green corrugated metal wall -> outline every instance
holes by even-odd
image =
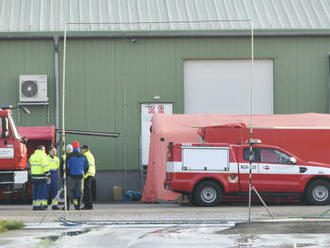
[[[22,121],[18,124],[21,126],[39,126],[54,125],[55,121],[54,110],[54,104],[55,100],[53,96],[55,91],[54,80],[54,67],[53,42],[44,40],[33,41],[15,40],[1,40],[0,43],[0,104],[12,104],[14,107],[19,100],[19,93],[18,89],[19,85],[18,79],[20,74],[47,74],[49,83],[48,86],[48,93],[50,97],[50,121],[48,124],[45,108],[44,106],[33,106],[28,108],[33,112],[30,116],[21,111],[20,116]],[[18,119],[17,110],[13,118]]]
[[[193,59],[250,58],[250,38],[207,38],[153,39],[137,39],[137,43],[132,43],[130,39],[78,39],[68,41],[67,52],[66,125],[68,129],[108,131],[117,131],[121,133],[120,138],[114,139],[77,136],[69,136],[69,142],[77,138],[80,142],[92,145],[99,169],[108,170],[139,169],[140,159],[140,102],[154,102],[152,97],[156,95],[161,96],[160,102],[174,102],[174,113],[183,113],[183,59]],[[255,57],[274,59],[274,113],[328,112],[328,53],[330,49],[330,37],[302,37],[298,38],[288,37],[257,37],[255,44]],[[53,45],[52,41],[0,41],[1,89],[1,103],[15,104],[18,99],[18,74],[48,74],[51,117],[50,125],[54,125],[54,96]],[[43,107],[30,107],[33,112],[30,116],[21,113],[21,125],[48,125]],[[60,61],[62,61],[62,46],[60,52]]]

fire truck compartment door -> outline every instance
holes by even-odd
[[[229,170],[229,148],[225,147],[182,147],[182,155],[183,163],[182,170],[215,171],[225,171]]]

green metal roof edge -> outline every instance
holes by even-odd
[[[145,31],[143,30],[139,31],[135,30],[129,31],[112,31],[114,30],[108,31],[71,31],[67,32],[67,36],[74,35],[85,35],[91,37],[94,35],[104,35],[115,34],[120,35],[149,34],[147,35],[154,34],[157,36],[157,34],[199,34],[197,33],[204,34],[246,34],[250,33],[250,29],[243,29],[211,30],[201,30],[195,29],[197,30],[161,30]],[[308,34],[313,35],[313,34],[317,35],[322,33],[326,34],[330,33],[330,28],[328,29],[278,29],[274,30],[266,29],[262,29],[254,30],[254,34],[288,34],[292,33],[297,34]],[[52,32],[0,32],[0,37],[5,36],[9,37],[18,35],[19,36],[30,36],[32,37],[36,35],[53,36],[63,36],[64,32],[54,31]]]

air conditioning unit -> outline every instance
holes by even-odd
[[[19,101],[22,102],[48,102],[47,89],[47,75],[20,75],[19,78]]]

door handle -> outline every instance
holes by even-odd
[[[303,173],[307,171],[307,168],[305,167],[300,167],[299,169],[301,174],[302,173]]]

